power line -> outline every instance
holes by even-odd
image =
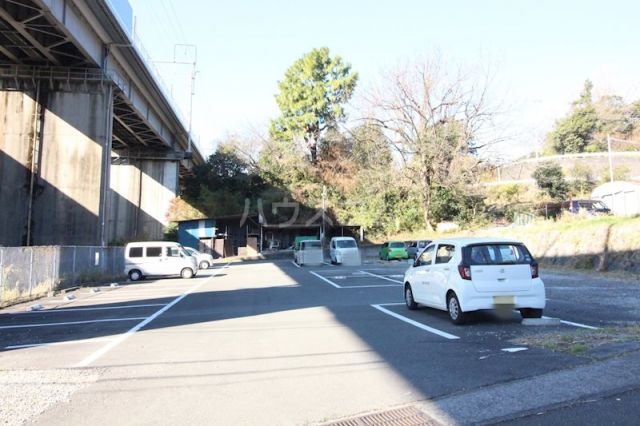
[[[164,15],[168,24],[171,29],[171,31],[175,37],[175,40],[180,40],[180,36],[178,27],[176,25],[177,16],[172,14],[167,5],[165,0],[161,0],[160,4],[161,4]]]
[[[168,3],[171,10],[171,16],[176,17],[175,22],[183,42],[187,42],[187,38],[182,25],[175,8],[174,7],[173,2],[172,0],[168,0]]]

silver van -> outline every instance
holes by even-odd
[[[320,240],[306,240],[299,243],[299,249],[294,252],[294,256],[295,262],[299,265],[321,265],[324,260],[323,254],[322,243]]]
[[[333,237],[330,241],[330,259],[332,264],[339,264],[361,266],[361,259],[357,244],[354,238],[350,237]]]
[[[197,260],[186,252],[182,245],[175,242],[159,241],[155,242],[133,242],[126,245],[125,250],[125,273],[131,281],[137,281],[149,276],[180,276],[186,279],[191,278],[197,274],[198,269]]]

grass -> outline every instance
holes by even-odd
[[[514,341],[516,344],[539,347],[555,352],[566,353],[577,356],[588,356],[589,352],[601,346],[614,343],[635,342],[640,342],[640,325],[631,325],[633,326],[609,327],[596,330],[582,330],[559,333],[551,333],[541,334],[520,338]]]
[[[612,269],[617,272],[629,272],[637,276],[640,272],[640,217],[631,217],[566,215],[556,220],[537,220],[526,226],[483,227],[458,230],[446,233],[421,230],[396,234],[388,237],[387,240],[413,240],[426,238],[435,239],[450,237],[489,236],[508,238],[525,242],[532,253],[540,262],[569,267],[575,270],[592,271],[596,269]],[[605,247],[608,251],[606,257],[604,253]]]
[[[386,237],[383,236],[375,238],[373,242],[380,242],[392,240],[397,240],[404,241],[411,240],[444,238],[449,237],[463,237],[467,236],[495,234],[511,233],[516,229],[518,234],[536,234],[542,231],[556,231],[561,232],[572,231],[576,231],[595,228],[602,225],[609,226],[615,226],[628,225],[640,227],[640,217],[595,216],[573,215],[565,215],[556,220],[551,220],[539,219],[528,225],[516,227],[517,226],[495,227],[480,226],[463,228],[450,232],[437,232],[432,230],[422,229],[411,231],[397,233]]]
[[[612,279],[640,283],[640,273],[629,271],[624,271],[616,270],[614,271],[603,271],[597,272],[597,276],[604,279]],[[576,268],[573,268],[565,266],[545,263],[546,262],[539,262],[541,270],[543,271],[567,273],[576,272]],[[594,271],[582,269],[578,272],[586,274],[594,273]]]

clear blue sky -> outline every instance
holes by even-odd
[[[136,31],[153,59],[159,61],[172,60],[174,43],[197,44],[197,74],[193,121],[203,151],[209,151],[215,142],[229,133],[243,133],[249,126],[262,127],[278,113],[274,95],[286,69],[298,58],[313,48],[325,46],[351,63],[360,76],[360,88],[365,89],[387,67],[437,51],[456,62],[473,66],[480,62],[492,65],[496,72],[495,97],[508,96],[507,133],[514,136],[508,144],[502,146],[500,155],[511,156],[534,148],[558,117],[564,114],[588,77],[594,81],[596,94],[613,92],[631,100],[640,97],[640,32],[638,28],[640,1],[497,1],[422,1],[418,0],[372,1],[327,0],[323,2],[275,0],[266,1],[130,0],[136,16]],[[189,89],[189,66],[157,64],[186,115]]]

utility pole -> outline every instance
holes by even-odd
[[[610,182],[613,182],[614,179],[613,174],[612,158],[611,143],[611,139],[610,134],[607,134],[608,155],[609,166]]]
[[[153,61],[156,63],[175,64],[192,65],[191,73],[190,96],[188,126],[187,136],[188,140],[188,145],[187,152],[192,152],[192,126],[193,104],[193,99],[195,92],[195,82],[197,71],[196,72],[197,56],[197,46],[193,44],[174,44],[174,54],[173,61]],[[193,48],[193,57],[192,61],[177,61],[177,47],[189,48]]]
[[[175,59],[175,49],[177,46],[192,47],[194,50],[194,55],[192,65],[191,79],[190,96],[189,114],[188,133],[188,147],[187,151],[190,152],[192,151],[191,143],[192,139],[192,127],[193,105],[193,99],[195,92],[196,67],[197,59],[197,46],[192,44],[188,45],[182,45],[178,44],[174,46],[174,61]]]
[[[322,195],[322,214],[321,235],[321,240],[324,247],[325,233],[325,226],[326,204],[326,197],[327,193],[325,184],[324,186],[323,184]]]

